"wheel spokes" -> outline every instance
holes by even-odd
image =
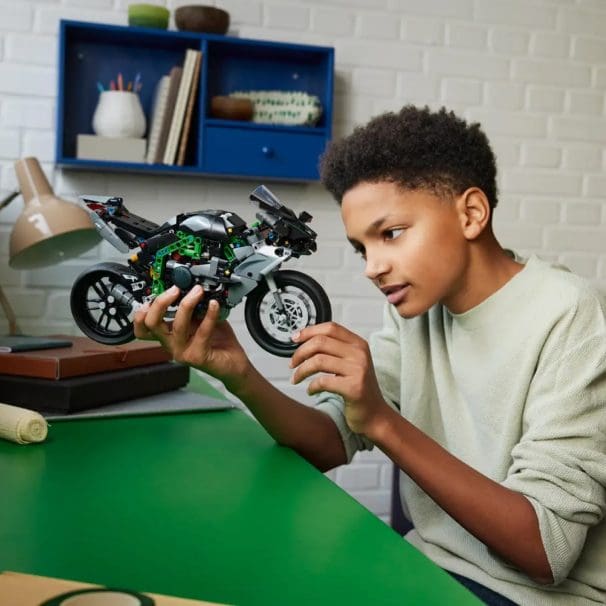
[[[129,311],[125,306],[120,304],[112,293],[114,289],[118,284],[112,280],[111,276],[102,276],[91,281],[87,288],[85,303],[86,311],[92,325],[100,332],[120,334],[129,330],[131,322],[128,317]]]
[[[288,286],[278,292],[283,306],[282,310],[278,308],[273,293],[268,293],[261,302],[260,309],[260,317],[263,327],[272,338],[284,343],[290,343],[290,335],[296,330],[315,323],[316,311],[312,301],[303,290],[292,286]]]

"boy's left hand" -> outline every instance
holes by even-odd
[[[293,341],[300,344],[290,361],[290,367],[295,369],[290,382],[297,384],[310,376],[322,373],[311,381],[307,390],[308,394],[312,395],[322,391],[327,391],[341,395],[345,401],[345,413],[347,422],[351,430],[368,436],[372,434],[372,426],[380,421],[381,414],[390,409],[381,393],[375,373],[367,341],[333,321],[303,328],[298,335],[293,335]]]

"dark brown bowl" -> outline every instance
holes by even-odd
[[[213,6],[197,5],[187,5],[177,8],[174,13],[175,25],[179,30],[203,33],[225,34],[229,28],[230,20],[230,16],[228,12],[222,9]]]
[[[249,120],[253,117],[254,107],[250,99],[226,96],[215,96],[211,98],[210,113],[212,117],[217,118],[231,120]]]

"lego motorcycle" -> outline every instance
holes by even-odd
[[[282,264],[292,257],[310,254],[316,250],[316,233],[307,225],[313,218],[303,210],[298,216],[262,184],[250,194],[250,200],[258,205],[257,221],[249,226],[235,213],[223,210],[208,210],[179,214],[160,225],[129,212],[120,197],[80,196],[80,201],[89,213],[100,235],[122,253],[134,252],[126,265],[112,262],[99,263],[81,273],[73,284],[70,301],[72,314],[79,328],[90,338],[100,343],[118,345],[134,339],[133,317],[137,309],[175,284],[183,297],[196,283],[202,286],[205,295],[195,311],[202,318],[211,299],[220,303],[221,319],[227,318],[231,309],[245,299],[245,323],[252,337],[262,348],[275,355],[289,357],[297,347],[291,340],[292,333],[304,327],[331,320],[331,307],[326,293],[316,281],[302,272],[281,269]],[[178,307],[178,303],[170,309],[164,320],[171,321]]]

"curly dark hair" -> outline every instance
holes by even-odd
[[[357,127],[349,136],[331,143],[321,158],[320,171],[322,183],[340,204],[345,193],[360,182],[390,181],[406,189],[427,189],[439,195],[458,195],[470,187],[478,187],[485,193],[492,209],[497,205],[496,162],[488,140],[478,123],[469,124],[445,108],[432,112],[428,107],[420,108],[407,104],[398,113],[390,112],[375,117],[364,126]]]

